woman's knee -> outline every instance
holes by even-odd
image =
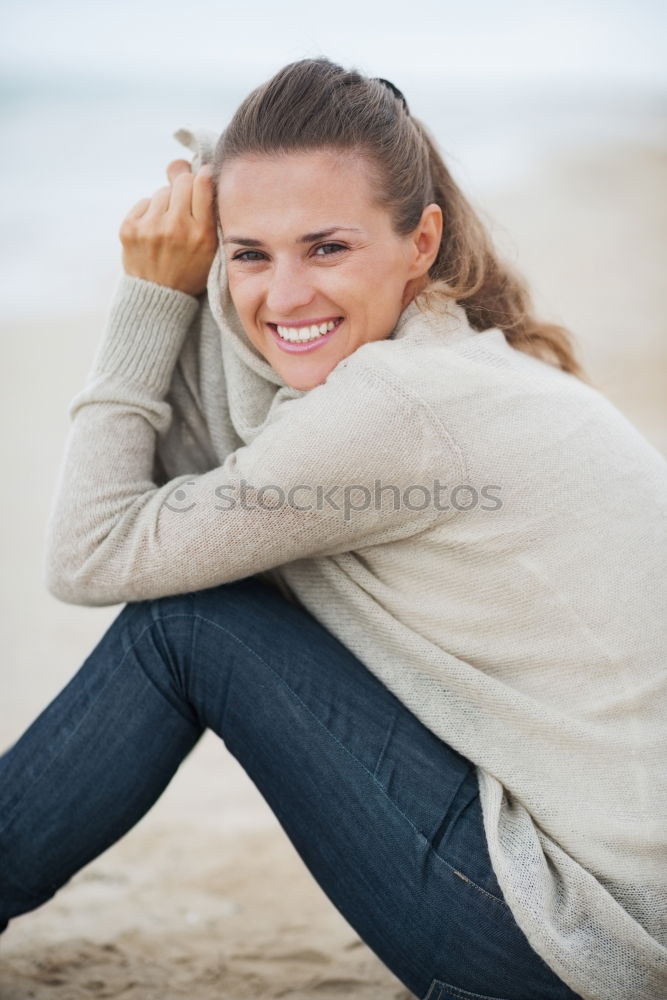
[[[206,589],[134,602],[125,606],[113,624],[115,641],[120,641],[124,656],[128,656],[162,688],[166,682],[182,696],[192,700],[198,690],[210,687],[207,678],[212,669],[218,674],[231,657],[223,655],[239,644],[235,636],[237,628],[244,634],[258,624],[258,618],[266,600],[262,582],[252,577]]]
[[[192,619],[196,631],[217,632],[217,641],[225,643],[225,635],[230,643],[264,646],[267,641],[275,641],[277,631],[289,621],[307,619],[313,628],[319,628],[305,611],[289,601],[272,585],[259,576],[250,576],[209,588],[164,598],[151,602],[147,613],[154,620],[175,622],[181,617]]]
[[[172,628],[178,622],[187,623],[198,617],[213,613],[217,615],[224,614],[226,608],[232,612],[233,607],[241,600],[240,587],[245,581],[239,581],[203,590],[190,591],[127,603],[121,610],[111,626],[112,631],[124,634],[126,646],[135,644],[148,633],[162,632],[166,637],[172,632],[176,638],[182,638],[184,629]]]

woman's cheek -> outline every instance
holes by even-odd
[[[252,276],[244,275],[232,272],[228,272],[227,278],[230,295],[233,303],[238,313],[240,314],[250,308],[253,301],[256,297],[258,293],[256,280],[253,284]]]

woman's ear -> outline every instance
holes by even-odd
[[[411,237],[415,250],[415,257],[412,272],[412,277],[420,277],[426,274],[436,259],[440,247],[443,230],[443,215],[440,206],[435,203],[431,203],[424,208],[420,221]]]
[[[441,208],[435,202],[426,206],[423,212],[419,223],[410,237],[412,260],[409,270],[409,277],[404,290],[402,301],[403,308],[415,298],[429,282],[428,273],[436,258],[440,247],[443,229],[443,216]]]

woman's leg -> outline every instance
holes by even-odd
[[[418,996],[447,997],[433,982],[453,984],[458,998],[491,996],[516,1000],[571,1000],[574,996],[531,949],[505,903],[488,860],[474,772],[472,766],[424,727],[349,651],[308,614],[256,577],[194,593],[127,605],[66,687],[0,761],[0,923],[42,904],[79,869],[117,840],[150,808],[207,726],[219,734],[268,802],[308,868],[339,911],[396,976]]]

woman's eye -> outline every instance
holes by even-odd
[[[261,260],[262,256],[259,252],[252,250],[241,252],[236,255],[231,259],[236,260],[243,260],[252,262],[257,260]],[[252,255],[256,255],[250,257],[247,255]]]
[[[343,251],[347,249],[344,245],[333,243],[328,243],[320,245],[316,249],[316,253],[319,251],[326,251],[320,255],[327,256]]]
[[[341,244],[333,243],[322,244],[315,248],[314,254],[320,256],[330,256],[347,250],[347,247]],[[263,253],[253,250],[247,250],[240,252],[233,256],[233,261],[255,262],[265,259]]]

